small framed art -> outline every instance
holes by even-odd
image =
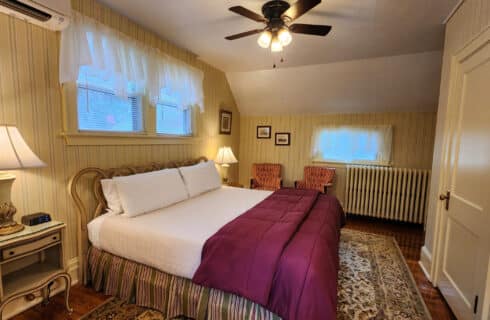
[[[279,132],[275,133],[275,145],[278,146],[289,146],[291,141],[290,134],[289,132]]]
[[[257,131],[256,135],[257,139],[270,139],[271,137],[271,126],[257,126]]]
[[[232,126],[232,112],[231,112],[224,110],[220,110],[220,114],[219,115],[220,119],[219,124],[219,133],[221,134],[225,134],[229,135],[231,134]]]

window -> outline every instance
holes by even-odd
[[[66,109],[65,137],[68,144],[146,144],[191,144],[196,142],[193,122],[197,115],[194,110],[204,111],[203,78],[203,71],[169,55],[152,46],[148,46],[120,32],[81,14],[73,11],[69,27],[63,30],[61,37],[60,50],[59,80],[63,87]],[[187,139],[175,139],[162,135],[187,136]],[[85,134],[96,131],[98,134]],[[122,134],[105,134],[103,133],[124,133]]]
[[[141,98],[135,95],[126,97],[116,96],[112,79],[106,78],[99,72],[90,69],[86,67],[81,67],[80,74],[77,84],[77,100],[78,130],[83,131],[114,132],[139,132],[143,130],[143,116]],[[128,84],[128,92],[131,91]]]
[[[391,160],[392,130],[392,126],[375,126],[371,127],[321,127],[316,129],[313,136],[313,159],[317,161],[366,164],[389,165]]]
[[[120,98],[111,93],[100,89],[85,87],[79,85],[77,98],[78,102],[78,126],[79,130],[84,131],[124,132],[141,132],[143,127],[142,120],[141,99],[137,97]]]
[[[192,134],[191,117],[191,110],[189,109],[182,110],[176,106],[168,104],[158,103],[156,109],[156,130],[158,134],[178,135],[183,136],[187,136]]]

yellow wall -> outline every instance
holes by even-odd
[[[451,60],[454,56],[477,36],[481,32],[490,26],[490,0],[465,0],[447,23],[445,35],[445,43],[443,55],[443,62],[436,132],[431,185],[429,198],[425,245],[422,251],[421,261],[429,272],[434,273],[435,269],[433,267],[431,272],[431,261],[434,248],[436,245],[435,229],[439,228],[438,209],[442,202],[438,200],[439,194],[445,191],[445,183],[441,174],[441,170],[444,166],[444,136],[445,128],[451,119],[447,117],[448,106]]]
[[[239,114],[224,73],[196,59],[193,54],[177,48],[93,0],[73,0],[73,7],[82,12],[145,43],[156,47],[204,71],[205,114],[200,115],[200,140],[197,144],[187,145],[103,146],[66,146],[60,134],[62,130],[62,108],[61,91],[58,81],[58,60],[59,34],[29,24],[0,13],[0,123],[16,124],[29,145],[47,164],[46,168],[16,172],[17,180],[14,185],[12,199],[18,209],[17,219],[25,214],[41,211],[50,212],[54,219],[65,221],[68,225],[68,258],[76,257],[76,240],[75,210],[67,189],[69,179],[80,169],[89,166],[96,166],[104,168],[129,164],[144,164],[156,161],[160,162],[190,158],[204,155],[211,158],[215,156],[218,147],[222,145],[231,145],[238,157],[239,131]],[[233,112],[232,136],[218,135],[218,113],[221,106]],[[236,165],[230,172],[231,177],[237,177],[238,169]]]
[[[303,174],[303,166],[312,164],[311,157],[311,141],[312,131],[315,126],[320,124],[343,125],[393,125],[394,129],[393,146],[393,166],[401,167],[427,169],[431,168],[434,140],[436,113],[377,113],[373,114],[337,114],[315,115],[296,115],[261,117],[241,116],[240,155],[239,162],[240,182],[248,186],[253,162],[274,162],[283,164],[283,181],[285,186],[294,186],[294,180],[302,179]],[[345,165],[330,165],[337,167],[337,179],[333,191],[342,202],[345,190]],[[274,132],[291,132],[291,146],[274,146]],[[256,139],[256,125],[272,125],[272,139]]]

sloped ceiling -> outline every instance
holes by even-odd
[[[327,78],[318,74],[339,68],[341,62],[350,71],[342,76],[346,89],[337,92],[347,92],[347,87],[360,88],[349,93],[359,95],[354,100],[371,101],[373,97],[363,96],[363,92],[372,91],[364,88],[375,84],[363,84],[358,81],[366,81],[366,77],[349,78],[350,74],[366,74],[367,67],[355,70],[363,64],[374,66],[380,63],[376,58],[429,52],[442,50],[444,38],[444,20],[459,0],[325,0],[311,11],[296,21],[300,23],[327,24],[334,26],[328,37],[293,35],[293,42],[279,55],[257,46],[257,35],[234,41],[225,41],[224,36],[261,27],[261,24],[229,12],[228,8],[234,5],[240,5],[261,13],[261,6],[267,1],[255,0],[181,0],[177,1],[147,0],[98,0],[179,46],[193,52],[201,59],[227,72],[241,112],[246,113],[256,113],[258,108],[247,102],[269,100],[270,112],[280,112],[298,107],[290,105],[275,109],[271,107],[278,98],[271,95],[244,97],[252,92],[256,95],[274,92],[277,88],[276,80],[280,79],[288,98],[295,92],[294,102],[303,99],[305,84],[295,88],[289,84],[291,78],[284,79],[281,74],[302,73],[302,81],[311,83],[320,78]],[[347,104],[353,112],[371,108],[363,105],[362,109],[353,108],[352,96],[341,97],[336,92],[334,100],[332,95],[317,97],[318,104],[326,108],[325,97],[330,102],[327,109],[319,110],[313,100],[300,112],[332,112],[339,109],[345,110]],[[435,64],[428,66],[432,71],[441,64],[434,58],[437,54],[414,55],[425,60],[420,65],[415,62],[405,68],[409,73],[427,63],[430,55]],[[256,84],[245,80],[256,78],[261,84],[263,91],[254,90]],[[378,77],[383,78],[394,74],[387,69],[378,71]],[[335,85],[329,82],[326,91],[330,92]],[[382,97],[377,99],[383,105],[387,105]],[[274,63],[278,64],[278,69],[271,71]],[[408,101],[396,103],[400,105],[408,105]],[[419,108],[418,104],[410,104],[411,108]],[[436,97],[424,100],[434,101]],[[419,70],[420,75],[427,71]],[[282,57],[285,61],[280,63]]]
[[[441,51],[358,60],[290,68],[245,72],[236,72],[226,73],[241,113],[249,115],[263,115],[301,113],[345,113],[368,112],[425,111],[435,111],[438,101],[442,56]]]

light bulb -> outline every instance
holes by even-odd
[[[266,30],[262,32],[257,41],[260,47],[264,48],[268,48],[271,43],[272,37],[272,35],[270,31]]]
[[[286,28],[282,28],[279,32],[278,34],[278,38],[282,45],[282,46],[286,46],[290,44],[292,40],[292,37],[290,32]]]
[[[281,52],[283,49],[283,47],[278,37],[274,37],[272,40],[271,45],[271,51],[274,52]]]

